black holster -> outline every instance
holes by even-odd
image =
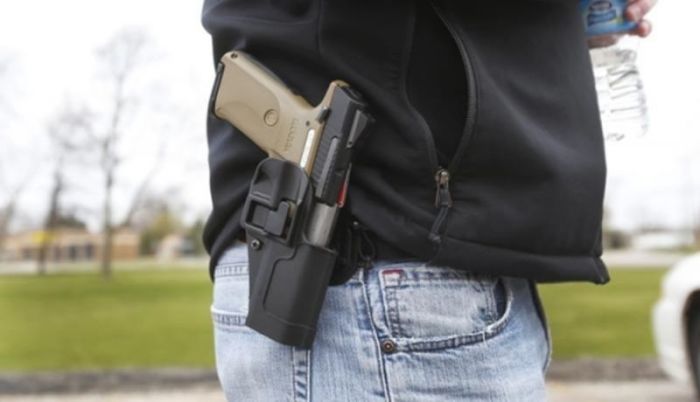
[[[269,157],[259,164],[253,178],[242,216],[242,223],[246,231],[248,250],[250,279],[249,310],[245,325],[281,343],[308,349],[312,344],[315,336],[316,326],[326,292],[336,261],[337,253],[331,249],[310,244],[306,238],[306,224],[313,205],[313,188],[305,171],[294,163]]]

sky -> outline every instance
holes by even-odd
[[[153,191],[179,199],[188,219],[206,215],[210,208],[206,155],[205,114],[213,72],[209,38],[200,23],[201,1],[131,0],[50,0],[18,1],[0,0],[0,60],[10,61],[0,80],[0,204],[19,183],[27,183],[20,202],[25,226],[39,222],[47,207],[51,182],[48,172],[52,163],[50,147],[46,137],[47,127],[62,107],[88,99],[90,105],[98,110],[104,107],[104,73],[96,61],[95,51],[123,27],[142,27],[148,34],[148,56],[139,70],[137,93],[158,94],[145,97],[135,109],[120,151],[129,157],[117,175],[117,192],[132,195],[144,172],[152,168],[158,148],[166,144],[166,156],[153,181]],[[641,138],[607,143],[608,177],[606,196],[609,223],[614,227],[630,229],[653,224],[680,227],[697,220],[700,206],[700,101],[700,54],[691,28],[700,12],[700,3],[695,0],[662,1],[650,16],[655,28],[654,35],[638,44],[638,63],[643,77],[649,105],[651,126],[647,135]],[[102,197],[97,172],[79,168],[72,169],[65,204],[86,206],[78,212],[96,229],[100,211],[95,209]],[[130,196],[115,197],[117,219],[125,212]]]
[[[179,2],[156,0],[87,1],[83,0],[16,2],[0,0],[0,55],[11,61],[4,78],[0,78],[2,89],[1,102],[11,98],[11,113],[0,114],[0,154],[6,191],[29,179],[20,202],[30,224],[46,212],[51,181],[48,175],[51,162],[49,144],[46,139],[47,127],[64,105],[78,103],[88,98],[90,106],[99,109],[107,91],[103,84],[105,72],[96,61],[95,52],[122,29],[144,29],[148,38],[146,56],[140,65],[137,80],[143,86],[134,91],[136,95],[151,92],[136,107],[122,145],[121,153],[128,156],[118,172],[115,202],[117,220],[122,216],[144,173],[153,167],[158,148],[165,142],[167,153],[152,182],[154,191],[178,198],[184,205],[183,211],[189,220],[206,215],[210,207],[206,155],[205,118],[210,86],[214,75],[209,38],[200,23],[201,4],[196,1]],[[95,230],[99,222],[99,207],[103,192],[99,183],[100,177],[94,169],[87,171],[79,167],[69,172],[70,182],[63,202],[67,205],[87,206],[87,210],[78,210]]]

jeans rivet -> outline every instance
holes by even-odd
[[[396,351],[397,347],[396,343],[394,341],[390,340],[383,340],[381,344],[381,348],[384,353],[393,353]]]

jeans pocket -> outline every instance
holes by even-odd
[[[221,258],[216,265],[214,275],[213,300],[211,308],[212,319],[215,326],[219,329],[231,329],[244,327],[248,311],[249,279],[246,244],[239,244],[228,250]]]
[[[239,244],[226,251],[216,265],[214,275],[213,299],[211,311],[214,328],[214,339],[217,375],[228,401],[271,401],[282,400],[295,383],[296,375],[303,377],[307,366],[308,355],[304,351],[297,353],[293,348],[274,341],[256,332],[245,324],[248,311],[249,279],[247,247]]]
[[[388,335],[403,348],[409,350],[434,350],[471,344],[484,341],[497,335],[504,329],[509,319],[512,301],[512,293],[504,281],[496,277],[480,276],[446,267],[424,266],[397,266],[384,268],[380,274],[380,289]]]

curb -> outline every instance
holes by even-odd
[[[89,371],[32,373],[0,373],[0,395],[52,394],[121,391],[126,390],[150,390],[178,388],[205,387],[219,387],[218,380],[214,369],[164,368],[158,369],[128,369]]]
[[[580,358],[568,360],[553,360],[547,374],[547,380],[571,382],[603,381],[610,382],[654,380],[663,380],[667,379],[656,358],[616,358],[612,359],[590,358]]]

